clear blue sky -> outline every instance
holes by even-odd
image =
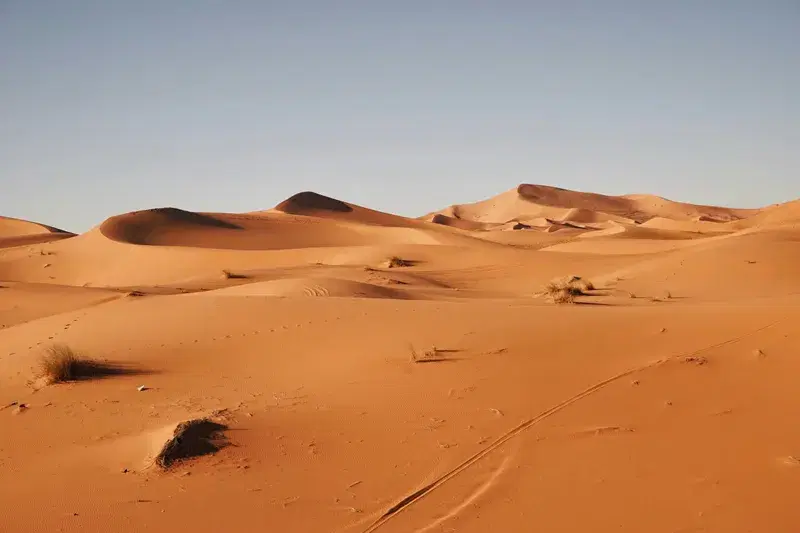
[[[297,191],[311,190],[378,209],[415,216],[455,203],[480,200],[527,181],[611,194],[652,193],[679,200],[750,208],[800,197],[800,3],[796,0],[619,1],[615,0],[470,1],[290,0],[0,0],[0,214],[30,219],[81,232],[117,213],[159,206],[234,212],[268,208]]]

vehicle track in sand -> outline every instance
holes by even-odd
[[[433,481],[402,499],[383,513],[365,529],[361,533],[370,533],[376,531],[400,513],[421,500],[432,492],[494,451],[507,442],[538,423],[556,414],[571,405],[599,391],[607,386],[633,374],[653,368],[679,358],[695,356],[720,347],[735,343],[762,332],[775,326],[785,319],[781,319],[733,338],[691,351],[674,354],[622,372],[597,383],[572,396],[535,416],[524,421],[501,436],[486,447],[472,455],[456,466]],[[473,494],[468,500],[471,501],[477,496]],[[454,512],[447,512],[445,516],[451,516]],[[458,510],[465,506],[459,505]]]

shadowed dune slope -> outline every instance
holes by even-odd
[[[452,227],[463,230],[474,231],[478,231],[490,229],[497,225],[477,222],[468,220],[464,220],[441,214],[436,214],[430,217],[431,223]]]
[[[380,240],[403,241],[403,237],[396,232],[376,233],[368,228],[358,228],[365,225],[360,219],[341,221],[322,217],[277,211],[271,211],[247,214],[195,213],[173,208],[140,211],[112,217],[99,226],[99,233],[114,241],[132,244],[239,250],[267,250],[366,245]],[[404,224],[392,224],[395,228]],[[294,208],[289,211],[300,211]]]
[[[400,227],[420,227],[424,225],[417,220],[370,209],[338,200],[314,192],[306,191],[294,195],[276,206],[272,211],[295,215],[334,219],[368,225]]]
[[[102,223],[99,227],[100,232],[110,239],[120,242],[126,242],[131,244],[152,245],[162,244],[167,245],[179,242],[186,242],[202,246],[203,242],[194,242],[199,233],[206,233],[212,236],[225,233],[225,237],[230,237],[231,233],[244,227],[224,219],[226,215],[215,215],[194,213],[175,208],[158,208],[149,210],[139,211],[112,217]]]

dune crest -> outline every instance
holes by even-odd
[[[303,215],[316,213],[322,211],[328,211],[342,213],[348,213],[353,211],[353,207],[349,204],[311,191],[306,191],[294,195],[280,203],[274,209],[286,213]]]
[[[9,217],[0,216],[0,248],[37,244],[68,238],[74,236],[74,234],[57,228],[42,224],[25,220]]]
[[[242,227],[220,217],[186,211],[171,207],[138,211],[112,217],[102,223],[99,227],[100,233],[112,240],[134,244],[158,244],[162,242],[168,242],[170,235],[199,231],[207,229],[222,230],[242,230]]]
[[[632,195],[614,196],[576,191],[543,185],[521,184],[516,188],[489,199],[470,204],[454,205],[426,216],[431,217],[440,214],[457,218],[465,221],[487,223],[506,223],[512,219],[523,220],[527,218],[544,217],[561,222],[573,222],[586,223],[612,221],[642,224],[656,217],[679,221],[709,221],[724,223],[741,220],[759,213],[759,209],[738,209],[682,203],[651,195]]]

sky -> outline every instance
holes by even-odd
[[[309,0],[0,0],[0,213],[80,232],[124,211],[171,206],[197,211],[242,212],[269,208],[296,192],[311,190],[346,201],[407,216],[419,216],[452,204],[479,201],[527,182],[608,194],[652,193],[675,200],[739,207],[757,207],[800,197],[800,3],[796,0],[682,0],[645,2],[637,0],[446,1]]]

